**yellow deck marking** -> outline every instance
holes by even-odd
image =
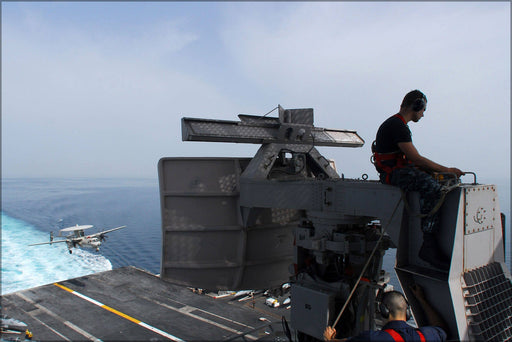
[[[54,283],[54,285],[62,289],[71,293],[75,292],[74,291],[60,284],[56,283]]]
[[[113,313],[137,324],[140,324],[141,322],[141,321],[134,318],[123,313],[108,306],[104,305],[102,307],[107,310]]]
[[[185,341],[164,331],[161,330],[141,321],[121,312],[106,305],[93,299],[82,294],[58,283],[54,283],[54,285],[68,292],[89,302],[100,307],[117,315],[134,323],[138,324],[138,325],[156,333],[169,339],[178,342],[185,342]]]

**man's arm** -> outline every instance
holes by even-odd
[[[333,327],[329,326],[327,326],[324,332],[324,341],[331,342],[343,342],[347,341],[347,338],[340,339],[336,339],[336,331]]]
[[[452,167],[453,168],[449,168],[439,164],[425,157],[421,156],[415,147],[412,142],[402,142],[397,144],[400,149],[405,155],[408,160],[412,162],[417,166],[423,169],[431,171],[449,173],[454,173],[459,177],[464,174],[460,169]]]

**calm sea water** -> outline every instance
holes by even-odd
[[[161,241],[161,220],[158,183],[155,179],[2,179],[2,293],[8,293],[70,278],[129,265],[136,266],[156,274],[160,273]],[[67,251],[65,244],[48,245],[28,247],[27,244],[49,241],[49,232],[78,224],[90,224],[101,230],[126,225],[126,229],[110,233],[99,253],[89,250],[76,250],[70,255]],[[394,264],[395,250],[388,250],[385,257],[383,268],[391,274],[391,285],[400,288],[393,269]],[[505,204],[501,209],[507,214],[507,226],[510,227],[510,203],[505,195]],[[510,234],[508,234],[506,246],[510,246]],[[509,266],[511,261],[507,253]]]

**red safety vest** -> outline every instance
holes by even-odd
[[[390,182],[390,175],[393,170],[404,167],[411,164],[406,158],[402,151],[393,152],[389,153],[377,153],[372,146],[373,158],[373,162],[379,172],[386,172],[386,183],[389,184]],[[384,163],[382,163],[386,161],[394,161],[394,166],[390,166]],[[406,124],[404,118],[399,114],[395,114],[394,116],[399,118]]]
[[[395,342],[405,342],[401,335],[393,329],[386,329],[384,331],[391,335]],[[425,342],[426,340],[423,334],[420,330],[416,329],[416,331],[420,337],[421,342]]]

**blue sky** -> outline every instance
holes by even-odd
[[[318,148],[326,157],[335,159],[339,171],[355,179],[365,173],[376,179],[376,173],[369,161],[371,143],[381,122],[396,112],[405,93],[413,89],[424,90],[429,100],[428,109],[420,123],[410,124],[414,142],[420,153],[444,165],[477,172],[480,182],[510,182],[510,2],[258,2],[113,2],[109,3],[91,2],[3,2],[2,7],[2,177],[156,177],[158,158],[176,156],[253,156],[257,145],[181,142],[180,118],[184,116],[236,120],[239,113],[262,115],[280,104],[285,108],[314,107],[316,126],[356,130],[367,141],[363,149]]]

